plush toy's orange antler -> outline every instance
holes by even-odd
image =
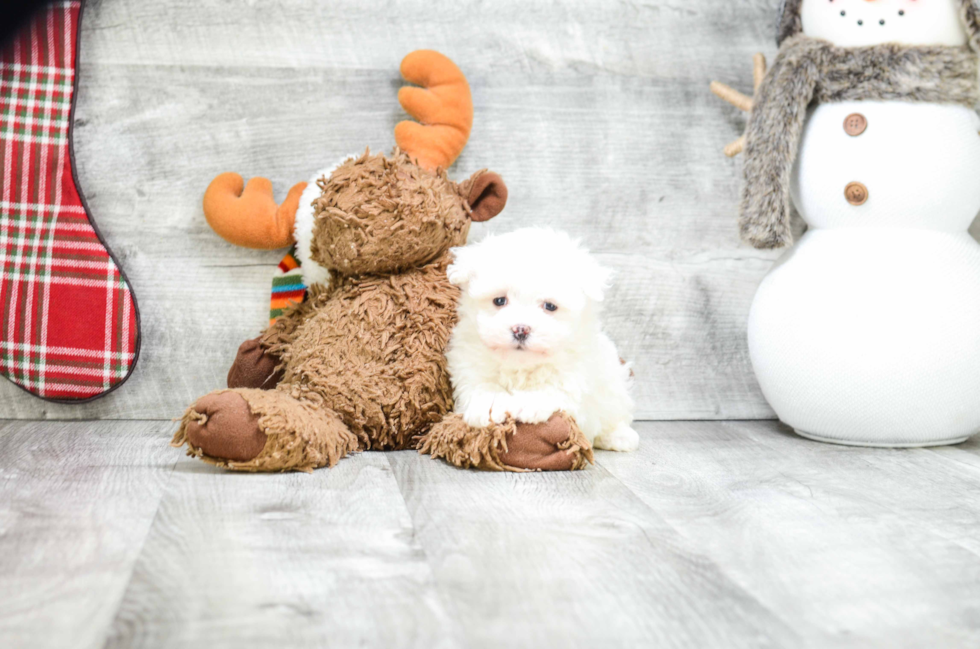
[[[256,177],[251,179],[246,186],[240,174],[229,172],[218,175],[210,184],[205,193],[203,204],[205,217],[214,231],[230,243],[243,247],[261,249],[276,249],[290,245],[293,241],[293,226],[300,197],[307,185],[305,182],[294,185],[281,205],[275,203],[271,182],[267,178]]]
[[[420,122],[402,121],[395,128],[396,143],[423,167],[432,170],[449,167],[465,148],[472,126],[473,106],[469,85],[464,75],[452,61],[440,53],[429,50],[418,50],[407,55],[402,61],[401,72],[406,81],[423,87],[402,87],[397,97],[405,111]]]
[[[423,87],[404,87],[399,92],[399,100],[404,109],[421,123],[403,121],[395,127],[395,136],[398,146],[427,169],[448,168],[464,149],[472,126],[473,108],[469,86],[464,75],[452,61],[437,52],[419,49],[405,57],[401,65],[402,76],[408,81]],[[235,173],[225,173],[216,177],[207,188],[203,203],[205,217],[216,233],[231,243],[244,247],[264,249],[282,248],[293,243],[293,228],[299,201],[307,183],[293,185],[282,205],[274,201],[271,182],[264,178],[252,178],[246,186],[241,176]]]

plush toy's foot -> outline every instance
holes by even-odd
[[[335,413],[311,403],[299,400],[281,390],[238,389],[213,392],[198,400],[186,413],[171,443],[175,448],[187,444],[189,454],[211,464],[240,471],[281,471],[294,470],[307,471],[336,464],[340,459],[358,448],[358,440]]]
[[[199,449],[204,456],[238,462],[247,462],[258,456],[266,446],[267,436],[260,428],[257,416],[253,415],[244,399],[240,394],[228,391],[208,394],[198,400],[185,417],[186,422],[184,430],[189,447]]]
[[[473,468],[496,471],[567,471],[584,469],[593,459],[592,448],[572,418],[564,413],[556,413],[546,422],[539,424],[522,424],[509,419],[502,424],[493,424],[485,428],[470,428],[459,414],[451,413],[435,426],[420,440],[419,451],[463,468]]]
[[[565,471],[585,468],[588,462],[593,462],[593,454],[589,443],[570,417],[554,414],[547,422],[536,424],[517,423],[515,433],[507,438],[507,445],[500,457],[501,462],[506,466],[529,470],[556,471]]]
[[[242,343],[238,350],[235,361],[229,371],[227,378],[228,388],[274,389],[283,378],[283,370],[276,370],[280,359],[261,345],[259,337]]]

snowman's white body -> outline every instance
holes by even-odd
[[[793,201],[810,229],[779,261],[761,284],[749,315],[748,333],[751,358],[761,389],[780,418],[806,437],[859,445],[908,446],[956,443],[980,431],[980,247],[966,231],[980,209],[980,118],[974,110],[960,106],[868,101],[819,105],[808,117],[793,174]],[[855,206],[845,199],[844,188],[853,181],[867,186],[868,201]],[[856,113],[867,119],[867,130],[855,137],[844,130],[845,118]]]

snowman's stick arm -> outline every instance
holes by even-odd
[[[712,81],[710,85],[710,89],[715,95],[743,111],[747,112],[751,112],[753,106],[753,102],[752,98],[740,92],[721,82]]]
[[[761,53],[756,53],[753,58],[753,70],[754,90],[757,91],[764,79],[767,73],[767,62],[765,56]]]
[[[710,85],[710,91],[720,98],[743,111],[751,113],[754,105],[754,99],[721,82],[712,81]],[[767,74],[767,62],[764,54],[758,53],[753,58],[753,84],[756,92]],[[724,149],[725,156],[735,157],[744,150],[746,143],[745,135],[727,145]]]
[[[744,151],[746,143],[746,137],[743,135],[736,140],[728,144],[723,150],[725,155],[730,158],[735,157]]]

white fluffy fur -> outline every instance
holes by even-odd
[[[454,389],[455,409],[474,428],[504,421],[508,414],[525,423],[542,423],[560,409],[570,414],[596,448],[620,451],[636,450],[640,439],[631,427],[634,404],[629,394],[630,370],[621,360],[612,341],[602,332],[599,319],[600,305],[611,273],[565,233],[543,228],[527,228],[503,235],[491,236],[479,243],[453,250],[455,260],[448,270],[450,282],[462,288],[459,318],[446,354]],[[522,344],[514,335],[513,328],[520,325],[530,328],[530,334]],[[494,305],[494,298],[507,298],[506,306]],[[546,302],[558,306],[554,313],[543,308]]]
[[[314,221],[314,216],[313,202],[320,197],[321,191],[317,183],[319,179],[330,176],[340,165],[352,156],[347,156],[334,164],[319,171],[313,175],[301,196],[295,217],[293,233],[296,245],[296,256],[300,262],[303,281],[306,286],[312,286],[318,284],[329,285],[330,277],[329,270],[311,259],[311,250]]]

